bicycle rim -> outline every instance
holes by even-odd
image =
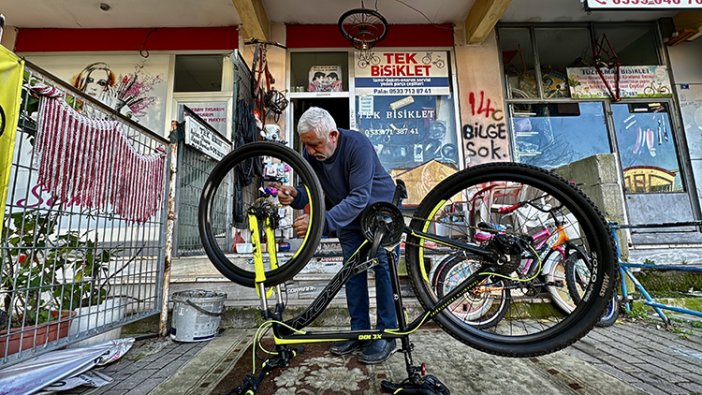
[[[279,284],[291,278],[300,271],[313,255],[320,241],[324,219],[324,204],[320,185],[310,166],[298,153],[279,143],[269,142],[253,142],[245,145],[228,154],[216,165],[205,183],[199,204],[198,221],[201,240],[208,256],[216,268],[225,276],[240,285],[251,287],[255,285],[254,255],[260,252],[265,269],[265,278],[262,282],[267,286]],[[304,214],[304,210],[299,210],[279,204],[276,192],[280,185],[296,185],[301,198],[303,195],[309,203],[306,209],[309,213],[310,223],[304,238],[296,238],[291,225],[296,217]],[[259,162],[263,165],[259,171],[250,172],[251,162]],[[244,213],[240,218],[232,218],[231,212]],[[237,199],[227,199],[234,195]]]
[[[388,25],[386,19],[378,12],[373,10],[360,8],[362,9],[353,9],[346,12],[339,18],[338,25],[339,29],[343,36],[354,44],[367,43],[372,46],[377,42],[381,40],[386,36]]]
[[[509,308],[510,291],[505,281],[489,276],[475,289],[464,294],[458,299],[450,304],[447,308],[457,318],[467,325],[475,326],[481,328],[486,328],[497,325]],[[478,257],[473,255],[453,254],[443,259],[436,268],[432,281],[434,290],[439,298],[447,294],[475,271],[480,264]]]
[[[464,325],[461,319],[446,308],[433,317],[436,322],[454,337],[475,348],[498,355],[515,356],[541,355],[563,348],[585,335],[599,318],[611,294],[616,272],[613,240],[601,215],[585,195],[563,179],[551,173],[531,166],[511,163],[497,163],[470,168],[453,175],[436,186],[419,206],[410,225],[411,229],[429,233],[432,237],[419,237],[415,232],[406,239],[406,258],[411,282],[422,305],[430,310],[438,305],[438,296],[431,286],[426,265],[440,260],[443,256],[464,252],[442,241],[443,238],[501,253],[501,266],[494,260],[482,258],[481,265],[492,270],[488,275],[495,274],[522,286],[511,291],[509,309],[497,325],[487,328]],[[541,231],[546,227],[555,227],[556,222],[561,224],[564,238],[584,251],[593,261],[591,276],[582,297],[570,314],[565,314],[553,307],[546,291],[534,284],[539,278],[525,279],[516,274],[520,266],[528,259],[535,259],[537,247],[529,244],[530,236]],[[504,256],[505,247],[495,243],[507,237],[521,242],[519,252]],[[493,234],[502,237],[479,241],[476,236],[486,227]],[[508,214],[499,214],[500,208],[514,207],[518,202],[523,204]]]

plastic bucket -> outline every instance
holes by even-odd
[[[202,290],[189,290],[174,293],[172,299],[174,303],[170,335],[173,340],[183,342],[196,342],[209,340],[215,337],[217,333],[224,308],[224,301],[227,295],[224,293]]]

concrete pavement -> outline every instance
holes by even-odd
[[[423,329],[411,338],[416,347],[414,352],[415,362],[426,361],[429,370],[448,385],[453,394],[501,394],[507,392],[523,394],[697,394],[702,393],[702,330],[688,325],[669,331],[647,322],[620,322],[611,328],[596,328],[582,340],[565,350],[541,357],[517,359],[492,356],[469,348],[437,329]],[[101,370],[116,380],[105,388],[74,390],[74,394],[153,394],[211,394],[221,379],[227,375],[251,342],[255,329],[227,329],[217,338],[206,343],[175,343],[167,339],[140,340],[124,359]],[[403,355],[397,352],[385,363],[371,367],[368,374],[360,375],[356,369],[347,369],[344,360],[327,354],[312,361],[299,357],[301,364],[286,369],[276,380],[278,387],[276,394],[317,393],[332,394],[378,394],[381,379],[402,380],[405,376]],[[341,388],[330,387],[341,382],[346,384]]]

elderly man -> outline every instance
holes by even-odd
[[[301,141],[305,147],[304,156],[311,165],[319,179],[328,202],[332,203],[325,215],[325,232],[336,232],[342,248],[344,260],[348,260],[365,239],[360,226],[360,215],[365,207],[379,201],[391,202],[396,185],[381,164],[372,144],[364,134],[354,131],[337,128],[334,120],[327,110],[312,106],[300,118],[297,129]],[[397,319],[393,303],[393,296],[388,264],[387,251],[381,248],[378,252],[379,264],[374,267],[376,288],[377,326],[379,330],[397,328]],[[369,304],[367,271],[350,278],[346,285],[346,296],[352,330],[370,330]],[[380,339],[365,343],[354,340],[336,343],[330,348],[333,354],[342,355],[361,351],[360,361],[369,364],[381,363],[387,359],[396,348],[395,340]],[[283,186],[279,195],[280,202],[301,209],[306,203],[304,194],[289,186]],[[304,214],[295,220],[293,227],[297,235],[304,235],[310,219]]]

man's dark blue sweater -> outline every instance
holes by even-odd
[[[395,184],[380,162],[372,144],[366,136],[359,132],[339,128],[338,144],[333,155],[326,160],[321,161],[309,156],[305,151],[304,156],[311,165],[318,177],[328,204],[331,203],[331,207],[326,207],[327,211],[325,217],[325,233],[332,231],[336,232],[340,229],[360,229],[360,213],[369,205],[379,201],[391,202],[395,189]],[[307,203],[307,195],[299,188],[298,193],[291,206],[299,209],[304,207]]]

